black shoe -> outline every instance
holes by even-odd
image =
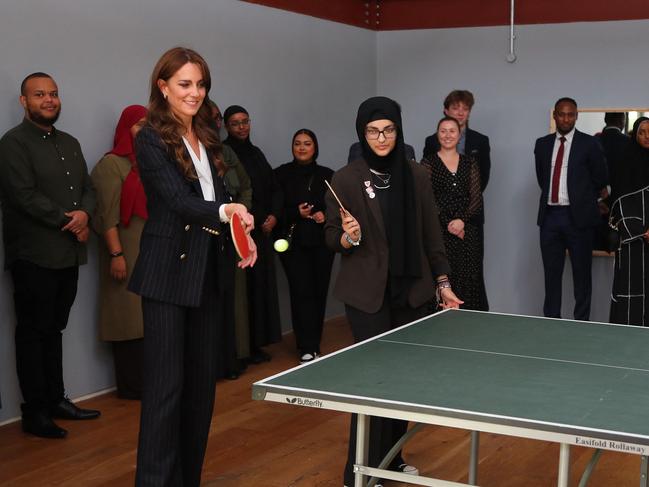
[[[73,420],[81,420],[94,419],[100,417],[100,410],[81,409],[71,402],[68,398],[65,398],[53,408],[51,412],[53,418],[57,418]]]
[[[246,358],[242,359],[239,359],[237,360],[239,367],[240,374],[244,373],[247,369],[249,360]]]
[[[45,412],[37,412],[35,413],[23,414],[22,421],[22,428],[24,432],[40,437],[46,438],[61,439],[66,437],[68,432],[54,423],[50,417]]]
[[[271,361],[271,357],[268,353],[261,349],[256,349],[258,350],[253,351],[250,358],[250,362],[254,364],[259,364],[263,362]]]

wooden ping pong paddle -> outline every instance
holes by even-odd
[[[251,250],[248,239],[242,219],[239,213],[235,212],[231,217],[230,226],[233,243],[236,251],[240,258],[243,260],[247,259],[251,255]]]

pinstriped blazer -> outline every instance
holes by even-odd
[[[216,201],[204,201],[199,181],[189,181],[182,175],[175,160],[170,154],[157,132],[148,125],[138,133],[136,140],[136,153],[140,174],[147,197],[148,218],[141,237],[140,252],[128,286],[129,290],[144,297],[182,306],[195,307],[200,305],[207,267],[208,252],[212,238],[219,238],[203,230],[203,226],[220,230],[222,225],[219,216],[219,206],[223,204],[224,192],[215,187]],[[211,164],[214,183],[220,180]]]

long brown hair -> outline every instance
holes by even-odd
[[[192,120],[192,127],[198,138],[204,145],[220,175],[226,171],[221,159],[222,145],[218,135],[210,126],[211,116],[211,110],[206,101],[211,85],[211,78],[209,68],[203,57],[191,49],[182,47],[177,47],[169,50],[163,54],[155,66],[151,78],[149,105],[147,121],[160,135],[171,155],[175,158],[182,173],[188,180],[197,179],[197,175],[192,161],[182,140],[184,127],[180,120],[174,115],[168,103],[158,85],[159,80],[167,81],[180,69],[187,63],[195,64],[201,71],[206,90],[206,96],[199,110]]]

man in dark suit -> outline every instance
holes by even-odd
[[[545,278],[545,290],[544,313],[546,317],[560,317],[562,292],[561,286],[566,249],[569,253],[573,272],[575,302],[574,317],[579,320],[589,320],[591,297],[591,269],[594,232],[600,220],[598,197],[605,193],[608,177],[604,153],[596,138],[574,129],[577,118],[577,103],[572,98],[561,98],[555,104],[553,115],[557,132],[537,139],[534,151],[537,179],[541,192],[537,223],[540,227],[540,240]]]
[[[605,125],[601,133],[596,135],[602,146],[606,157],[609,174],[609,178],[611,189],[611,198],[617,198],[618,196],[616,189],[616,170],[619,163],[619,159],[630,140],[630,139],[624,132],[626,124],[626,112],[607,112],[604,117]],[[611,199],[608,200],[612,203]]]
[[[468,127],[470,114],[475,101],[473,94],[467,90],[454,90],[444,99],[444,114],[457,120],[460,126],[461,132],[460,139],[458,143],[457,149],[460,154],[468,155],[474,158],[478,164],[480,170],[481,186],[481,190],[484,191],[489,180],[491,163],[490,156],[490,146],[488,137]],[[435,153],[439,150],[440,144],[435,133],[425,139],[424,158],[430,160]]]
[[[620,159],[630,139],[625,133],[627,117],[625,112],[607,112],[604,117],[605,126],[601,132],[595,135],[602,146],[606,158],[609,177],[610,192],[610,196],[603,198],[599,204],[600,208],[600,223],[596,230],[594,249],[610,252],[614,251],[617,244],[617,239],[611,239],[611,232],[608,224],[609,216],[609,209],[615,200],[620,196],[618,186],[616,175],[618,165],[622,164]]]

